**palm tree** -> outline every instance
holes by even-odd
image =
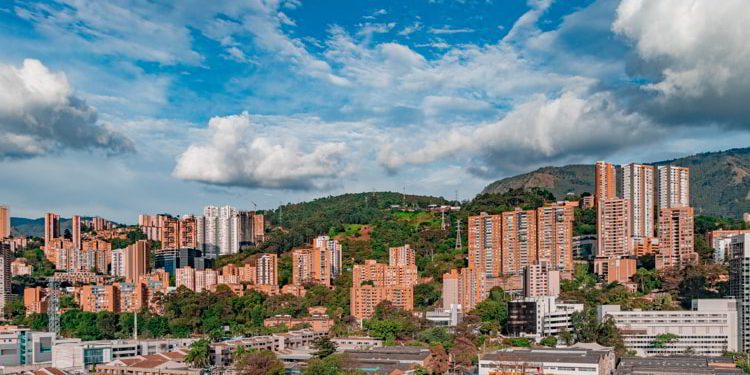
[[[210,362],[210,344],[208,340],[204,339],[200,339],[192,343],[190,349],[184,360],[189,363],[196,368],[205,368],[209,366]]]

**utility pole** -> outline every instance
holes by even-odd
[[[53,275],[48,281],[49,294],[48,301],[48,331],[55,334],[55,337],[59,337],[60,333],[59,306],[59,302],[57,286],[57,282]]]
[[[133,336],[135,341],[139,340],[138,339],[138,315],[136,310],[134,313],[134,329]]]
[[[462,250],[462,245],[461,226],[461,222],[460,218],[456,218],[456,237],[455,250]]]

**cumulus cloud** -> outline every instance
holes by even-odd
[[[283,142],[258,134],[251,122],[249,114],[245,112],[239,115],[212,118],[209,122],[207,130],[201,134],[206,140],[193,143],[178,158],[173,174],[177,178],[202,182],[208,184],[254,188],[290,189],[303,190],[327,188],[337,184],[336,179],[346,172],[346,148],[343,143],[331,142],[323,142],[310,147],[305,147],[297,140],[287,136]]]
[[[20,68],[10,65],[0,65],[0,158],[25,158],[38,156],[68,148],[73,149],[102,149],[112,154],[134,151],[134,146],[131,140],[107,126],[98,124],[96,110],[75,96],[64,74],[52,72],[38,60],[26,59]]]
[[[379,161],[384,167],[393,170],[407,164],[421,164],[452,156],[469,155],[473,173],[482,174],[524,170],[530,166],[547,163],[583,159],[593,156],[605,156],[623,148],[658,136],[659,131],[647,117],[623,109],[610,92],[591,92],[586,86],[567,89],[559,97],[550,97],[540,94],[515,107],[500,120],[476,127],[464,126],[445,131],[430,131],[431,135],[425,134],[426,142],[415,149],[406,147],[385,147],[379,156]]]
[[[656,95],[656,111],[665,118],[681,121],[716,121],[747,125],[750,108],[746,103],[750,93],[750,70],[747,66],[750,56],[750,29],[746,26],[750,15],[750,3],[744,0],[713,1],[709,0],[666,0],[662,1],[624,0],[619,5],[612,30],[631,41],[640,60],[637,64],[631,64],[631,73],[651,80],[641,88]]]

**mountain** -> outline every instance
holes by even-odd
[[[11,217],[11,228],[14,235],[20,235],[30,237],[37,237],[44,238],[44,218],[30,219],[27,218]],[[61,219],[60,225],[63,232],[67,229],[71,229],[71,220],[62,218]]]
[[[743,213],[750,212],[750,148],[740,148],[717,152],[703,153],[676,159],[649,163],[656,166],[668,164],[689,167],[691,176],[691,204],[700,214],[716,216],[741,217]],[[569,165],[560,167],[544,167],[532,172],[502,179],[494,182],[485,187],[482,193],[491,193],[504,192],[510,189],[540,187],[550,190],[558,199],[569,193],[577,194],[594,191],[594,165]]]

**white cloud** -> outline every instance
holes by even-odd
[[[750,93],[750,71],[747,67],[750,56],[750,30],[747,26],[750,19],[750,3],[744,0],[669,0],[659,1],[625,0],[619,5],[612,30],[628,38],[634,45],[643,65],[634,68],[647,77],[650,72],[657,72],[651,82],[641,87],[645,90],[657,93],[665,109],[683,120],[690,121],[690,117],[696,117],[739,122],[747,124],[750,108],[746,103]]]
[[[593,156],[605,156],[617,150],[652,139],[659,134],[659,130],[645,117],[636,113],[631,113],[619,106],[610,92],[590,92],[587,87],[572,87],[557,97],[537,95],[515,107],[500,120],[479,126],[460,126],[441,131],[431,128],[422,132],[424,141],[422,146],[406,147],[399,145],[384,148],[379,157],[379,162],[388,169],[396,169],[407,164],[424,164],[450,157],[457,157],[473,161],[472,168],[476,171],[487,173],[524,170],[536,164],[574,160]]]
[[[0,65],[0,157],[23,158],[38,156],[68,148],[77,149],[102,149],[110,153],[120,153],[134,150],[132,141],[109,127],[97,124],[97,111],[75,96],[64,74],[52,72],[38,60],[26,59],[20,69],[10,65]]]
[[[201,134],[206,140],[196,142],[190,146],[178,158],[173,174],[177,178],[218,185],[281,189],[323,189],[339,183],[335,180],[347,171],[346,156],[347,149],[343,143],[333,142],[321,142],[316,144],[308,138],[304,140],[310,145],[303,146],[301,141],[293,137],[284,137],[283,141],[260,135],[251,122],[249,114],[243,113],[239,115],[212,118],[209,122],[207,130]]]
[[[441,35],[442,34],[455,34],[468,33],[472,33],[476,30],[469,28],[459,28],[444,27],[440,28],[430,28],[428,33]]]
[[[409,26],[404,27],[402,30],[397,33],[402,36],[407,36],[415,32],[420,30],[422,27],[422,23],[420,22],[415,22],[415,23]]]

